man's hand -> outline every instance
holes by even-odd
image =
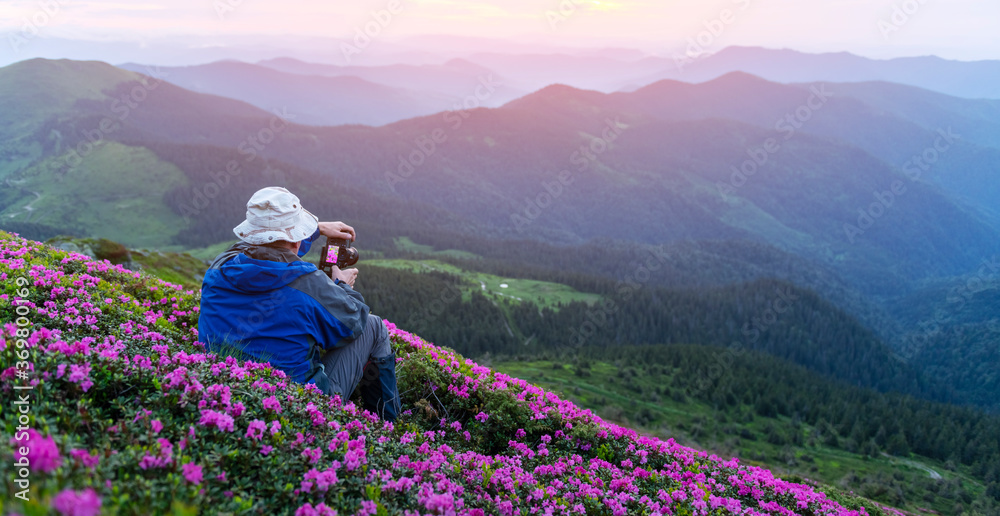
[[[358,269],[354,268],[342,270],[335,266],[332,269],[332,276],[334,280],[338,279],[342,282],[346,283],[353,288],[354,284],[359,272]]]
[[[329,237],[349,240],[353,241],[356,240],[356,233],[354,228],[342,222],[336,221],[338,222],[321,222],[318,224],[319,230],[321,235]]]

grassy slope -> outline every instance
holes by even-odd
[[[3,121],[12,123],[0,129],[0,135],[22,135],[32,133],[31,128],[50,116],[63,115],[72,110],[76,101],[82,99],[98,100],[106,98],[105,91],[122,82],[140,79],[140,75],[99,62],[82,62],[67,60],[31,59],[0,68],[0,111]]]
[[[204,261],[185,253],[175,253],[144,249],[142,250],[131,250],[131,255],[134,262],[140,265],[142,271],[171,283],[178,284],[190,289],[199,290],[206,266]]]
[[[78,166],[69,168],[63,158],[47,159],[18,174],[11,182],[25,194],[0,214],[6,220],[35,222],[57,227],[83,227],[91,236],[115,240],[130,246],[163,247],[177,231],[185,226],[185,221],[163,202],[162,193],[186,184],[186,177],[176,166],[162,161],[147,149],[110,142],[98,146],[92,153],[86,155]],[[28,192],[38,192],[39,197]],[[31,211],[25,209],[30,203]]]
[[[8,199],[0,215],[3,220],[39,223],[61,228],[85,228],[87,236],[108,238],[134,246],[160,246],[184,224],[182,220],[162,203],[162,193],[185,183],[187,178],[174,166],[163,162],[144,149],[127,147],[116,143],[104,143],[84,157],[80,165],[71,170],[66,165],[66,155],[44,157],[42,150],[42,140],[57,141],[69,137],[54,130],[43,134],[37,131],[52,120],[67,120],[94,110],[79,107],[77,102],[110,101],[106,93],[122,82],[141,80],[140,74],[123,70],[105,63],[58,60],[32,59],[0,68],[0,181],[10,180],[3,188],[13,187],[15,199]],[[109,110],[105,115],[118,119]],[[28,205],[33,211],[23,210]]]
[[[107,98],[103,92],[122,82],[139,79],[139,74],[119,69],[105,63],[56,60],[32,59],[0,68],[0,180],[10,174],[27,167],[42,156],[41,142],[35,139],[37,128],[52,117],[71,117],[74,113],[74,104],[80,100],[99,100]],[[44,138],[60,138],[58,134],[45,134]]]
[[[202,248],[187,250],[186,253],[196,258],[206,261],[212,260],[213,259],[232,245],[235,241],[235,236],[233,241],[229,241]]]
[[[193,290],[199,290],[206,268],[206,262],[189,254],[146,249],[128,249],[123,245],[106,239],[72,238],[62,236],[50,239],[46,243],[58,248],[95,256],[99,260],[105,259],[114,264],[122,264],[156,277],[162,280]]]
[[[366,266],[394,268],[418,273],[436,271],[449,273],[463,278],[467,284],[467,294],[475,291],[525,302],[530,302],[542,307],[551,307],[575,301],[593,303],[601,300],[599,295],[579,292],[565,285],[555,283],[524,279],[504,278],[484,273],[467,270],[435,260],[415,260],[385,259],[364,262]]]
[[[397,250],[433,256],[446,256],[458,258],[477,258],[477,255],[465,251],[449,249],[437,251],[432,246],[415,243],[410,237],[399,237],[394,239]]]
[[[911,460],[891,457],[869,458],[825,445],[811,437],[815,429],[787,418],[746,417],[753,412],[752,407],[743,407],[738,411],[723,411],[685,397],[681,402],[668,396],[650,396],[659,386],[671,384],[669,378],[635,377],[627,388],[622,380],[622,367],[604,362],[593,362],[587,376],[578,376],[572,367],[547,361],[493,363],[494,369],[529,381],[596,412],[602,417],[662,438],[673,438],[687,445],[710,450],[724,456],[735,455],[789,478],[802,477],[855,490],[870,497],[886,497],[885,484],[892,483],[904,486],[907,501],[901,508],[919,512],[927,508],[947,515],[953,508],[954,501],[938,497],[929,502],[921,498],[929,492],[922,487],[930,483],[929,468],[944,477],[940,483],[957,482],[977,493],[984,487],[966,472],[949,470],[946,465],[930,459],[915,457]],[[802,445],[770,443],[767,438],[771,427],[786,435],[800,431],[804,441]]]
[[[392,259],[365,261],[367,265],[391,268],[419,273],[434,271],[444,272],[458,276],[467,282],[466,296],[474,291],[514,300],[530,302],[540,307],[557,308],[559,304],[580,301],[592,304],[601,300],[599,295],[580,292],[566,285],[549,282],[512,278],[502,278],[494,275],[463,269],[450,264],[431,259],[412,260]],[[475,254],[454,249],[436,250],[431,246],[416,243],[410,237],[400,237],[395,239],[395,244],[398,251],[407,252],[429,257],[480,258]]]

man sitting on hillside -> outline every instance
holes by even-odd
[[[355,240],[355,230],[342,222],[318,222],[317,218],[302,207],[298,197],[281,187],[270,187],[257,191],[247,204],[247,219],[233,230],[241,240],[216,258],[204,278],[202,289],[199,335],[210,351],[221,354],[233,354],[269,362],[299,383],[314,383],[322,392],[347,399],[360,384],[365,408],[392,422],[398,416],[400,405],[395,374],[395,358],[384,323],[378,316],[372,315],[361,294],[352,288],[359,270],[333,268],[333,280],[312,264],[300,259],[320,235]]]

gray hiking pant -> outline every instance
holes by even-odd
[[[333,393],[340,393],[343,400],[350,397],[359,384],[363,376],[366,363],[371,359],[385,357],[392,354],[392,350],[387,330],[381,318],[375,315],[369,315],[367,323],[363,332],[358,338],[342,347],[327,351],[321,358],[325,373],[330,381]]]

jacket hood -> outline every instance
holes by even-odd
[[[302,276],[316,271],[317,267],[310,263],[302,261],[296,261],[289,263],[254,259],[244,254],[239,254],[218,267],[222,275],[236,290],[249,293],[267,292],[281,288],[291,283]]]

